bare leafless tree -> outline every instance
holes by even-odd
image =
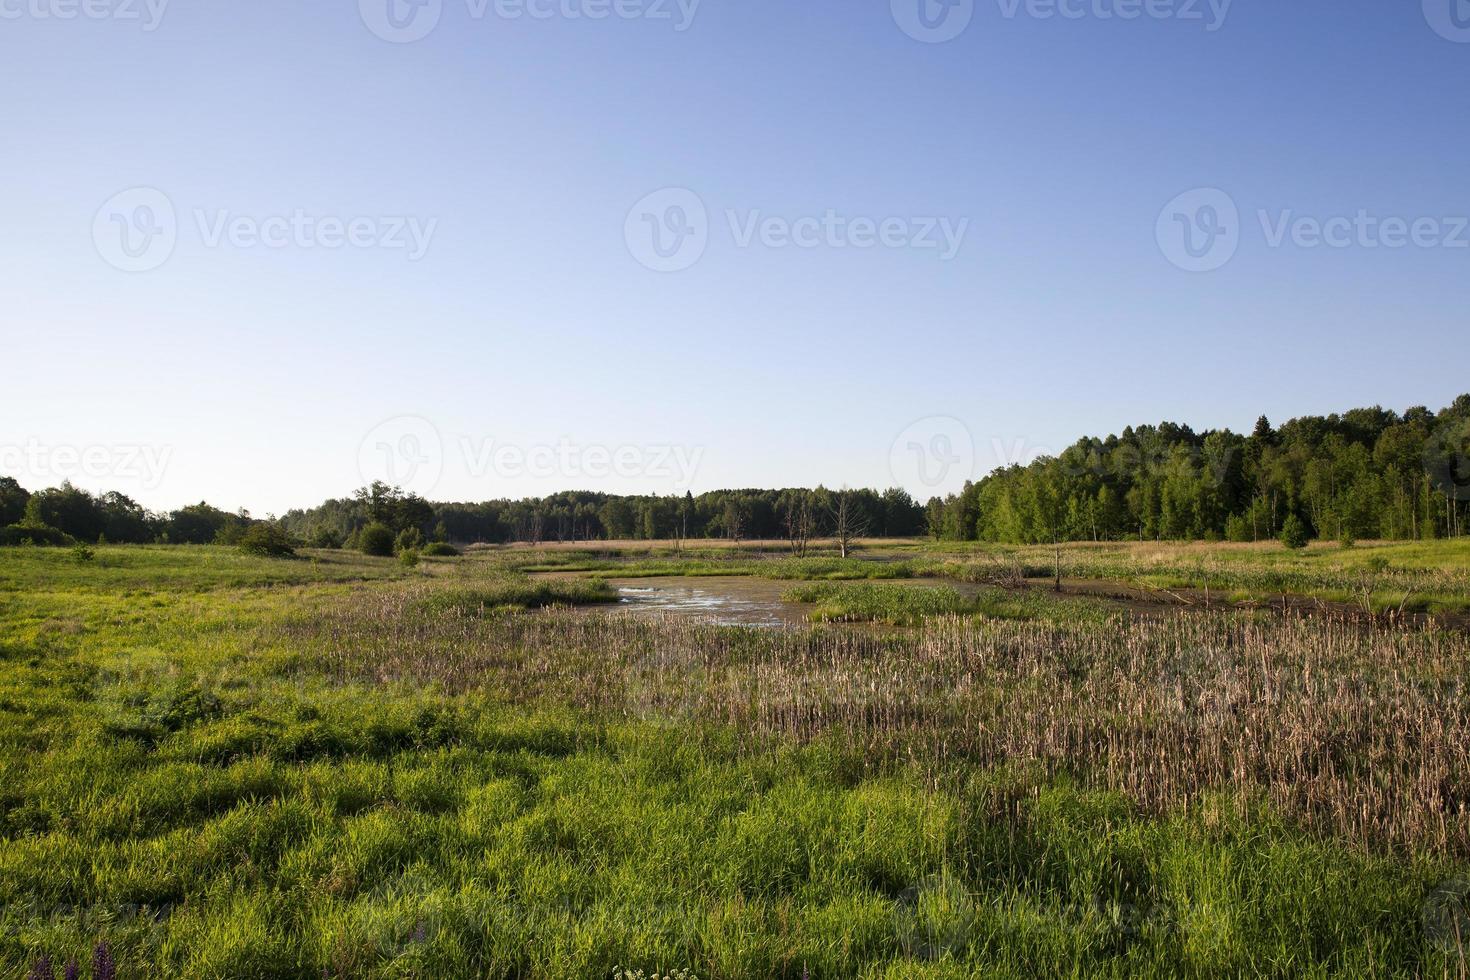
[[[850,556],[855,539],[860,538],[867,534],[868,528],[866,517],[860,513],[855,496],[852,492],[845,488],[833,495],[832,511],[833,523],[833,535],[837,542],[841,557],[846,558]]]
[[[799,556],[805,556],[811,538],[815,532],[816,520],[812,494],[805,490],[792,490],[785,495],[782,508],[782,519],[788,542],[793,553]]]

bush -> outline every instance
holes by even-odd
[[[343,541],[339,532],[329,527],[319,526],[313,530],[310,539],[310,546],[318,549],[333,550],[343,547]]]
[[[426,556],[437,557],[456,557],[460,555],[460,551],[453,546],[445,542],[433,542],[424,548],[422,553]]]
[[[243,545],[247,534],[255,525],[248,524],[231,514],[228,519],[217,530],[213,540],[214,544],[227,546],[236,545]]]
[[[362,553],[372,556],[383,557],[391,557],[394,552],[394,536],[391,528],[381,522],[375,522],[363,527],[358,536],[358,546]]]
[[[91,562],[95,557],[95,553],[93,549],[80,542],[72,546],[70,554],[73,560],[79,563]]]
[[[395,543],[395,550],[399,552],[416,551],[424,545],[424,537],[421,531],[415,527],[409,527],[400,532]]]
[[[276,523],[262,522],[252,525],[239,536],[238,545],[241,551],[250,555],[281,558],[295,556],[295,543],[288,533]]]
[[[72,537],[59,529],[39,523],[23,522],[0,529],[0,545],[68,546],[75,543]]]
[[[1281,531],[1280,540],[1288,549],[1297,550],[1305,548],[1308,542],[1307,530],[1302,521],[1293,514],[1286,518]]]
[[[407,548],[400,551],[398,556],[401,563],[407,567],[414,567],[418,565],[420,560],[420,554],[418,550],[414,548]]]

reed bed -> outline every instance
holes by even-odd
[[[670,618],[658,620],[557,610],[533,616],[427,612],[414,592],[367,599],[324,619],[292,624],[324,650],[324,667],[339,677],[438,683],[453,691],[490,690],[515,703],[569,705],[581,711],[688,725],[723,724],[752,739],[811,739],[835,733],[873,761],[921,759],[935,772],[1023,763],[1123,794],[1154,812],[1188,808],[1215,789],[1261,793],[1303,826],[1358,844],[1470,855],[1470,702],[1464,682],[1470,638],[1452,630],[1389,628],[1344,617],[1259,618],[1188,614],[1142,620],[1120,613],[1103,622],[990,621],[950,615],[901,632],[845,628],[769,631],[721,628]]]

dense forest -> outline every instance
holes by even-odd
[[[432,504],[378,483],[346,499],[330,500],[308,511],[292,511],[281,519],[288,530],[304,540],[336,538],[350,543],[353,533],[369,522],[383,523],[397,530],[416,527],[437,539],[464,543],[549,542],[718,538],[738,540],[786,540],[801,548],[813,537],[842,532],[855,536],[908,537],[926,534],[925,511],[906,491],[838,490],[727,490],[680,497],[618,496],[589,492],[564,492],[541,499]]]
[[[931,501],[926,512],[931,533],[947,539],[1024,543],[1060,541],[1198,539],[1253,541],[1278,537],[1287,525],[1299,522],[1307,536],[1340,539],[1418,539],[1464,535],[1470,491],[1470,395],[1464,395],[1438,414],[1420,406],[1399,414],[1376,407],[1327,416],[1298,418],[1276,428],[1263,416],[1248,437],[1225,430],[1200,432],[1172,423],[1126,429],[1120,436],[1082,439],[1060,455],[998,471],[948,499]]]
[[[801,552],[813,538],[902,537],[926,534],[942,539],[1024,543],[1089,540],[1263,540],[1295,535],[1339,539],[1412,539],[1463,536],[1470,516],[1470,394],[1436,414],[1420,406],[1400,414],[1376,407],[1322,417],[1301,417],[1274,428],[1263,416],[1248,437],[1225,430],[1198,432],[1172,422],[1126,429],[1121,435],[1082,439],[1060,455],[994,472],[955,495],[919,505],[905,490],[731,490],[667,497],[568,492],[534,500],[434,503],[380,483],[280,518],[278,525],[300,543],[323,547],[354,546],[363,527],[381,523],[396,533],[413,530],[426,539],[464,543],[688,539],[783,540]],[[119,493],[92,494],[69,484],[29,493],[13,477],[0,477],[0,544],[90,542],[235,543],[259,520],[202,503],[157,514]]]
[[[739,490],[670,497],[628,497],[586,492],[567,492],[537,500],[435,503],[377,482],[348,498],[329,500],[310,510],[292,510],[277,522],[299,542],[320,547],[354,546],[359,532],[369,524],[383,524],[397,533],[415,528],[427,540],[482,543],[708,538],[785,540],[802,549],[814,537],[829,535],[907,537],[926,533],[924,509],[904,491],[839,490]],[[59,544],[71,541],[129,543],[235,543],[255,521],[247,512],[228,513],[203,502],[167,513],[152,513],[125,495],[116,492],[94,495],[68,484],[30,494],[9,476],[0,478],[0,544]]]

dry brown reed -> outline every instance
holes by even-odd
[[[1005,622],[945,617],[906,631],[819,627],[807,630],[763,631],[569,610],[489,616],[426,610],[417,592],[363,597],[348,609],[293,624],[291,630],[327,650],[328,668],[344,679],[409,680],[492,692],[513,704],[555,703],[597,716],[728,727],[753,739],[837,736],[876,765],[896,757],[925,760],[939,773],[1010,764],[1028,765],[1118,791],[1152,811],[1194,806],[1215,789],[1235,788],[1240,798],[1264,794],[1288,817],[1312,829],[1360,844],[1470,855],[1470,705],[1465,684],[1470,638],[1461,632],[1325,616],[1251,617],[1196,613],[1135,619],[1122,612],[1105,623]]]

